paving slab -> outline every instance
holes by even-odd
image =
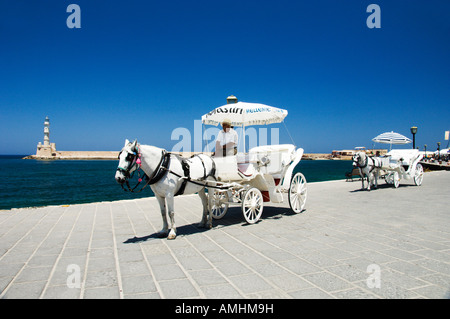
[[[448,208],[450,172],[426,172],[422,186],[415,186],[413,182],[402,180],[398,189],[380,182],[379,188],[371,191],[360,190],[361,182],[332,181],[308,184],[308,196],[306,210],[299,214],[292,213],[287,202],[280,204],[266,203],[261,221],[253,225],[246,224],[239,207],[231,207],[223,219],[214,221],[214,227],[209,230],[197,227],[202,212],[201,201],[197,195],[180,196],[175,199],[176,219],[178,237],[172,241],[156,236],[162,225],[159,207],[155,198],[61,206],[16,209],[0,212],[0,299],[93,299],[98,298],[125,299],[206,298],[211,299],[234,298],[368,299],[379,298],[412,299],[423,298],[444,299],[450,297],[450,216]]]

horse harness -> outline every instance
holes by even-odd
[[[204,174],[202,178],[194,181],[190,176],[190,170],[189,159],[185,159],[178,155],[162,150],[162,155],[159,164],[150,177],[145,172],[143,178],[139,178],[138,183],[132,188],[131,188],[127,179],[126,183],[128,190],[121,185],[124,190],[132,192],[137,188],[144,179],[146,180],[145,185],[137,192],[141,192],[146,186],[154,184],[161,180],[167,172],[172,174],[182,179],[183,179],[182,183],[175,196],[182,195],[184,192],[188,182],[201,186],[207,186],[207,183],[200,183],[197,181],[203,181],[210,176],[214,177],[216,169],[215,162],[212,160],[212,168],[208,175],[207,173],[205,164],[202,158],[198,155],[193,155],[191,158],[198,156],[203,166]],[[131,178],[130,171],[135,165],[138,165],[138,172],[140,169],[140,157],[141,155],[138,149],[138,152],[127,156],[127,159],[130,163],[128,170],[118,166],[117,170],[121,171],[126,177]],[[180,162],[183,170],[184,176],[178,174],[169,169],[171,155],[175,156]]]
[[[382,167],[382,163],[380,160],[379,162],[375,161],[373,157],[369,156],[366,156],[365,163],[364,163],[361,165],[360,166],[359,159],[356,163],[358,168],[363,169],[367,167],[368,165],[369,157],[372,160],[373,164],[373,165],[369,171],[370,174],[375,168],[380,168]]]
[[[174,196],[182,195],[185,191],[186,185],[189,182],[201,186],[207,186],[207,183],[199,183],[199,181],[203,181],[210,176],[214,177],[216,169],[214,161],[212,159],[212,168],[209,174],[207,174],[205,164],[202,158],[198,155],[194,155],[190,158],[198,157],[202,164],[204,173],[202,178],[194,180],[190,177],[190,170],[189,159],[185,159],[180,156],[176,154],[173,154],[181,163],[184,174],[184,176],[180,176],[180,175],[166,168],[167,171],[183,180],[181,185],[177,192]]]

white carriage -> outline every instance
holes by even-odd
[[[385,155],[387,156],[378,157],[381,163],[381,174],[385,179],[386,183],[393,184],[395,188],[399,187],[400,180],[405,179],[409,180],[412,178],[417,186],[421,186],[423,179],[423,167],[419,162],[424,156],[416,149],[392,149],[392,144],[397,145],[404,145],[413,142],[409,138],[401,134],[392,131],[390,132],[386,132],[379,135],[371,140],[376,143],[390,144],[390,151]]]
[[[423,156],[417,149],[395,149],[388,152],[385,157],[381,157],[382,161],[381,169],[383,173],[386,183],[393,184],[395,188],[399,187],[400,181],[402,179],[408,180],[413,179],[415,185],[419,186],[422,184],[424,171],[422,165],[419,163]]]
[[[303,154],[303,148],[296,149],[294,145],[288,144],[276,145],[261,146],[250,149],[247,155],[239,152],[236,156],[218,157],[214,159],[216,166],[216,182],[208,182],[209,209],[214,219],[220,219],[225,215],[230,205],[241,205],[243,215],[246,221],[251,224],[255,223],[261,218],[264,202],[282,203],[286,193],[291,210],[298,214],[305,208],[307,193],[307,183],[303,174],[299,172],[292,176],[294,169],[300,161]]]

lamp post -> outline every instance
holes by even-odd
[[[426,149],[427,151],[427,144],[424,145],[425,158],[427,158]]]
[[[410,128],[411,132],[413,136],[413,149],[415,149],[415,135],[417,132],[417,127],[414,126]]]
[[[440,161],[440,144],[442,143],[438,142],[437,141],[437,145],[438,157],[438,161]]]

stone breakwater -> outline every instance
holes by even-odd
[[[54,160],[117,160],[118,158],[119,151],[57,151],[51,155],[53,156],[46,156],[30,155],[23,158],[24,159]],[[188,158],[194,155],[200,152],[171,152]],[[210,155],[213,153],[204,153]]]
[[[56,151],[50,156],[46,156],[30,155],[23,158],[26,159],[59,160],[117,160],[119,151]],[[304,153],[302,160],[310,160],[327,159],[331,159],[331,154],[321,153]],[[172,152],[184,157],[188,158],[200,152]],[[341,159],[351,160],[351,156],[339,158]],[[212,155],[212,152],[206,152],[203,154]]]
[[[51,155],[53,156],[44,156],[30,155],[23,158],[25,159],[35,159],[66,160],[117,160],[119,151],[57,151]]]

